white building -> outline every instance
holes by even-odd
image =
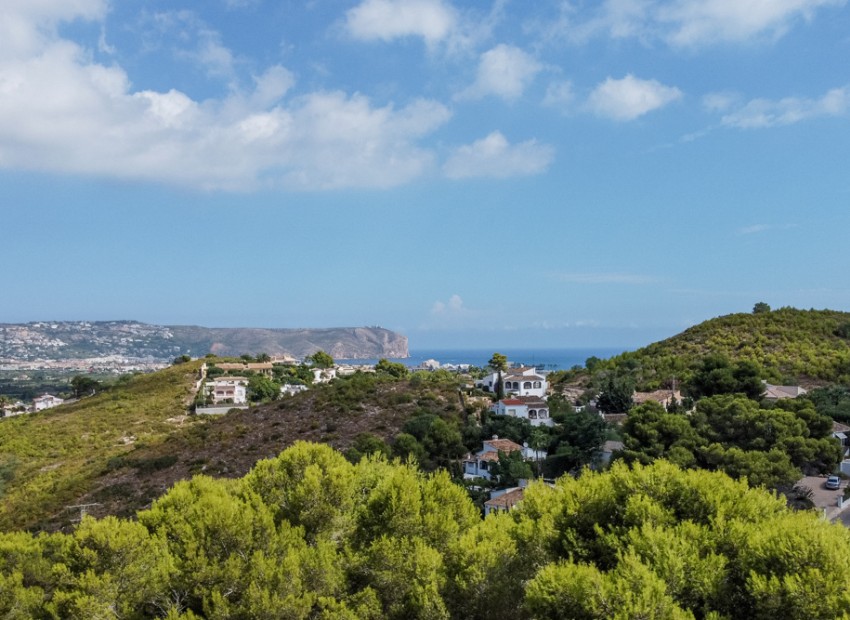
[[[294,395],[301,392],[305,391],[309,389],[306,385],[300,384],[294,384],[286,383],[281,386],[280,391],[281,395]]]
[[[206,388],[214,403],[229,402],[233,404],[239,405],[247,403],[247,391],[248,379],[245,377],[224,376],[226,377],[220,377],[208,382]]]
[[[491,498],[484,503],[484,513],[485,517],[493,512],[502,511],[509,511],[523,499],[524,491],[524,487],[521,486],[508,489],[494,490],[491,494]]]
[[[314,376],[313,383],[328,383],[337,377],[337,372],[336,368],[328,368],[324,369],[320,368],[313,368],[311,370]]]
[[[35,412],[61,405],[65,400],[49,394],[45,394],[39,397],[38,397],[33,400],[32,410]]]
[[[530,461],[537,461],[545,459],[548,454],[543,450],[534,450],[525,445],[520,445],[510,440],[495,438],[484,441],[482,449],[473,455],[468,455],[463,464],[464,478],[469,479],[480,477],[489,480],[491,479],[491,472],[493,464],[499,462],[499,453],[509,454],[518,451],[522,454],[523,460]]]
[[[550,416],[547,402],[541,398],[534,396],[519,396],[517,397],[503,399],[492,405],[490,409],[495,415],[505,415],[519,418],[526,419],[534,426],[553,426],[554,422]]]
[[[531,396],[542,398],[546,396],[548,388],[548,381],[533,367],[520,367],[510,369],[502,373],[503,388],[506,395]],[[499,379],[499,372],[494,372],[477,381],[475,386],[489,392],[496,392]]]

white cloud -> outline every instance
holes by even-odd
[[[566,109],[573,103],[575,96],[571,81],[552,82],[548,88],[542,104],[562,109]]]
[[[304,189],[355,187],[391,187],[417,178],[434,168],[434,154],[417,143],[447,121],[451,114],[446,107],[433,101],[417,100],[403,106],[375,106],[367,97],[339,92],[315,92],[296,97],[289,95],[295,78],[285,67],[273,66],[254,78],[254,83],[248,91],[235,85],[225,98],[196,101],[181,91],[134,91],[126,73],[118,65],[104,66],[93,61],[88,51],[44,29],[40,22],[31,30],[41,37],[35,50],[25,45],[16,49],[13,57],[0,56],[0,167],[165,182],[211,190],[222,189],[238,190],[264,186]],[[79,17],[97,16],[96,3],[79,1]],[[12,15],[14,21],[26,20],[34,10]],[[225,54],[216,65],[227,69],[229,62]],[[209,60],[216,66],[215,52]]]
[[[174,55],[178,58],[197,65],[210,77],[223,79],[235,87],[235,81],[237,60],[230,49],[223,44],[219,33],[210,27],[192,11],[188,10],[159,11],[151,17],[150,21],[157,35],[175,43]],[[149,32],[148,37],[148,45],[153,44]]]
[[[764,128],[776,126],[790,125],[801,121],[817,117],[846,115],[850,110],[850,85],[840,88],[832,89],[817,99],[789,97],[775,101],[764,99],[754,99],[739,108],[722,117],[721,123],[727,126],[745,129]]]
[[[737,234],[742,235],[746,235],[755,234],[767,231],[771,228],[769,225],[763,224],[757,224],[748,226],[737,229]]]
[[[620,121],[632,120],[649,112],[660,108],[682,97],[682,93],[678,88],[666,86],[655,80],[642,80],[630,74],[621,79],[609,78],[595,88],[588,99],[587,105],[596,115]]]
[[[0,23],[0,59],[23,57],[36,53],[46,42],[55,36],[56,27],[60,22],[76,19],[96,20],[105,16],[109,0],[3,0]]]
[[[787,224],[756,224],[739,228],[736,232],[737,235],[748,235],[757,234],[770,231],[775,231],[788,230],[796,228],[795,224]]]
[[[473,326],[477,326],[480,319],[481,313],[466,306],[464,301],[459,294],[452,294],[447,301],[439,300],[434,302],[431,307],[429,315],[419,328],[428,330],[435,329],[449,329]]]
[[[500,44],[481,55],[475,82],[468,88],[458,95],[457,99],[478,99],[491,95],[500,97],[506,100],[514,100],[520,97],[542,68],[541,64],[531,55],[518,48],[504,44]]]
[[[442,168],[447,177],[457,179],[476,177],[488,177],[501,178],[537,174],[545,171],[554,158],[554,147],[532,140],[513,145],[508,142],[504,135],[497,131],[482,139],[455,149]]]
[[[674,2],[660,5],[656,9],[656,15],[659,22],[670,27],[666,34],[667,40],[674,45],[691,46],[720,41],[746,41],[756,36],[765,35],[771,38],[781,37],[799,19],[810,20],[817,8],[843,5],[845,0],[679,0]]]
[[[603,273],[596,272],[592,273],[559,273],[552,276],[557,280],[563,282],[581,284],[627,284],[634,285],[649,284],[658,282],[657,278],[645,275],[626,273]]]
[[[469,311],[464,306],[462,298],[458,295],[454,293],[447,302],[438,301],[434,302],[431,312],[434,315],[456,315],[465,313]]]
[[[560,17],[543,27],[547,37],[557,36],[579,42],[600,34],[616,38],[636,38],[648,43],[654,40],[661,40],[675,47],[696,47],[727,42],[749,42],[759,38],[773,40],[780,38],[798,22],[811,20],[819,9],[844,6],[847,0],[604,0],[590,18],[585,18],[577,12],[573,3],[564,3]]]
[[[452,7],[441,0],[366,0],[346,13],[346,27],[351,36],[363,40],[378,40],[389,41],[399,38],[411,36],[422,37],[430,46],[449,36],[457,26],[457,17]]]

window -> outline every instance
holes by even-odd
[[[523,384],[523,388],[526,389],[531,389],[532,387],[532,383],[530,382],[526,382]]]

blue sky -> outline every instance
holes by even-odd
[[[160,324],[286,327],[381,325],[408,334],[412,347],[639,347],[717,315],[750,310],[757,300],[778,306],[850,310],[850,173],[850,13],[845,0],[610,0],[581,1],[317,0],[311,1],[6,0],[0,8],[0,260],[3,266],[0,321],[133,319]]]

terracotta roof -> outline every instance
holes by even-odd
[[[513,398],[511,399],[504,399],[500,402],[505,405],[521,405],[526,404],[521,400],[517,398]]]
[[[497,462],[499,459],[498,452],[492,451],[488,451],[476,456],[476,459],[480,461]]]
[[[832,432],[837,433],[845,433],[850,432],[850,426],[849,426],[833,421]]]
[[[493,449],[507,453],[519,450],[522,450],[522,446],[508,439],[492,439],[488,440],[484,440],[484,444],[492,447]]]
[[[492,508],[509,509],[511,508],[523,499],[524,492],[524,488],[516,488],[501,495],[485,502],[485,506]]]

